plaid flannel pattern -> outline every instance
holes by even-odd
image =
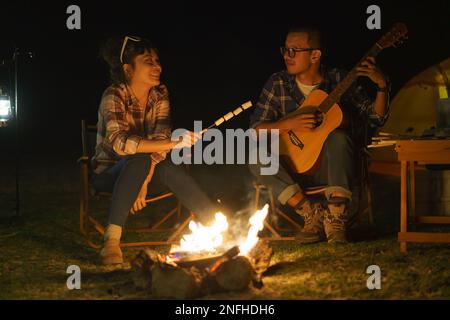
[[[167,88],[163,85],[152,88],[149,94],[147,105],[145,111],[140,107],[137,99],[126,84],[108,86],[103,94],[98,113],[97,134],[97,140],[95,154],[93,158],[93,164],[94,172],[98,174],[108,168],[111,164],[102,163],[102,160],[115,161],[120,160],[121,157],[135,154],[140,141],[145,138],[155,140],[160,140],[170,138],[172,129],[170,115],[170,108],[168,92]],[[153,161],[157,163],[165,159],[167,152],[159,152],[150,154]]]
[[[260,95],[259,100],[250,119],[250,126],[253,128],[264,122],[275,122],[296,109],[302,104],[305,98],[299,89],[295,80],[295,76],[288,74],[285,70],[272,75],[266,83]],[[389,91],[388,94],[388,109],[385,116],[379,116],[374,109],[374,102],[359,83],[355,82],[353,86],[346,91],[339,103],[344,114],[350,122],[350,127],[355,128],[360,122],[361,116],[365,116],[371,128],[376,128],[381,126],[386,122],[389,112]],[[328,70],[322,67],[321,72],[323,77],[323,81],[318,88],[328,93],[330,93],[345,76],[346,72],[335,68]],[[353,130],[355,135],[358,130]]]

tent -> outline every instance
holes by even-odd
[[[380,131],[395,134],[414,136],[421,136],[425,130],[436,125],[436,112],[439,99],[447,99],[450,92],[450,84],[447,82],[450,77],[450,57],[442,62],[432,66],[410,79],[397,94],[391,103],[391,113],[389,119]]]
[[[412,78],[402,87],[391,102],[390,109],[390,117],[386,123],[380,130],[380,132],[406,136],[422,136],[425,131],[436,125],[437,113],[437,106],[440,101],[449,101],[448,96],[450,92],[450,84],[447,82],[450,77],[450,57],[440,63],[433,65]],[[384,147],[371,149],[372,157],[371,172],[385,173],[395,175],[399,175],[399,165],[397,161],[397,155],[392,145]]]

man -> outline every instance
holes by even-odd
[[[296,183],[287,169],[281,166],[277,176],[259,176],[259,165],[249,167],[251,171],[260,178],[261,182],[271,187],[274,194],[282,205],[289,205],[304,219],[305,225],[301,232],[296,237],[300,243],[312,243],[321,241],[327,238],[329,243],[346,243],[346,223],[348,219],[348,209],[351,198],[351,183],[355,175],[355,164],[354,157],[358,146],[367,143],[360,140],[366,123],[372,128],[383,126],[388,114],[388,86],[386,78],[376,65],[374,58],[367,58],[357,69],[357,75],[368,77],[377,87],[375,101],[371,101],[360,85],[355,84],[342,96],[339,104],[344,115],[343,124],[329,135],[324,144],[318,170],[312,176],[300,175],[303,188],[309,184],[316,185],[326,185],[327,208],[323,208],[320,204],[312,205],[310,201],[303,193],[300,185]],[[327,69],[320,63],[324,52],[324,46],[321,34],[317,29],[295,28],[288,32],[285,44],[281,49],[287,70],[273,74],[265,84],[251,119],[251,126],[257,130],[268,129],[309,131],[315,128],[318,120],[315,115],[305,114],[286,119],[282,118],[299,107],[312,90],[320,89],[329,94],[345,76],[345,72],[335,69]]]

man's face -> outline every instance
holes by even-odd
[[[302,52],[296,52],[294,58],[289,57],[288,52],[285,52],[283,56],[288,73],[293,75],[297,75],[302,73],[308,70],[311,66],[311,55],[313,51],[304,51]],[[305,33],[289,33],[286,38],[285,45],[286,48],[302,49],[311,48],[311,47],[308,43],[308,35]]]
[[[135,57],[134,62],[134,68],[132,77],[134,81],[144,82],[146,84],[152,86],[158,86],[160,83],[160,75],[162,71],[158,56],[154,50],[150,52],[146,51],[142,54]]]

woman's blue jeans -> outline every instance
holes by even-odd
[[[92,184],[97,191],[104,192],[111,192],[112,196],[108,224],[114,224],[120,226],[124,226],[131,208],[134,203],[145,180],[149,172],[151,161],[149,154],[134,154],[136,155],[126,156],[113,166],[93,177]],[[174,165],[169,157],[156,165],[152,179],[148,185],[148,195],[154,195],[170,189],[183,205],[195,214],[198,219],[203,223],[208,223],[218,209],[218,206],[212,202],[192,177],[180,166]]]

